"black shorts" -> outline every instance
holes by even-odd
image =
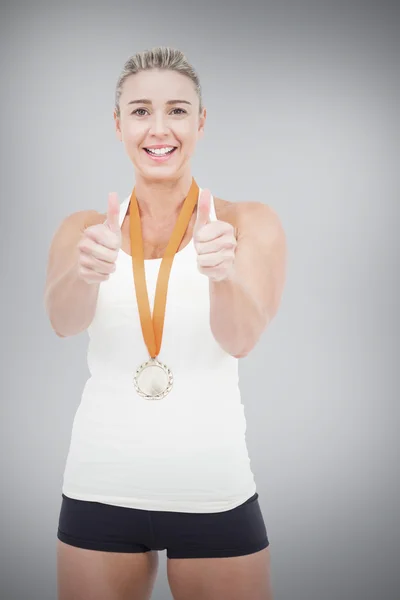
[[[154,511],[116,506],[92,501],[86,501],[70,498],[62,494],[62,503],[60,512],[57,536],[62,542],[82,548],[102,551],[135,553],[159,550],[167,550],[167,558],[199,558],[228,557],[245,555],[260,551],[270,544],[256,493],[239,506],[227,511],[212,513],[190,513],[166,511]]]

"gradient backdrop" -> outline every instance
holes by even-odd
[[[114,134],[112,115],[115,83],[124,62],[131,54],[158,44],[180,47],[200,73],[208,115],[206,134],[194,158],[193,173],[200,184],[229,201],[256,200],[271,204],[280,215],[287,234],[289,254],[288,277],[280,312],[252,354],[240,362],[241,383],[248,425],[247,440],[270,541],[275,600],[396,600],[399,596],[400,517],[399,504],[399,190],[399,12],[395,2],[242,2],[156,2],[1,2],[1,165],[1,517],[0,600],[56,600],[56,533],[63,473],[73,420],[86,377],[86,334],[63,340],[53,334],[42,301],[48,248],[53,234],[65,215],[83,209],[106,210],[108,192],[116,189],[121,200],[132,190],[133,170]],[[160,568],[153,599],[169,600],[164,553],[160,553]]]

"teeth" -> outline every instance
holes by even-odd
[[[175,148],[171,147],[165,147],[163,148],[151,149],[147,149],[148,152],[155,155],[164,155],[170,152]]]

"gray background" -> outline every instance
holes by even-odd
[[[126,57],[157,44],[180,47],[200,73],[208,115],[206,134],[194,158],[193,172],[200,185],[229,200],[257,200],[270,204],[279,213],[289,241],[288,277],[280,312],[252,354],[240,362],[241,383],[248,425],[247,440],[270,541],[275,600],[394,600],[399,595],[399,440],[398,310],[399,140],[398,111],[399,99],[399,13],[394,2],[266,2],[220,3],[157,2],[64,3],[12,1],[1,5],[1,321],[1,519],[0,594],[1,600],[56,599],[56,530],[61,498],[61,480],[74,416],[86,376],[86,333],[62,341],[51,331],[42,302],[47,252],[53,233],[66,214],[89,207],[105,211],[108,192],[116,190],[123,199],[132,189],[133,169],[115,137],[112,116],[115,83]],[[160,566],[154,600],[169,599],[164,553],[160,553]]]

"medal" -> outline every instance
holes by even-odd
[[[154,303],[153,316],[151,314],[147,288],[145,274],[143,242],[139,209],[134,188],[130,201],[130,237],[133,273],[137,303],[141,324],[142,334],[148,350],[150,358],[138,366],[133,379],[134,387],[139,395],[148,400],[158,400],[163,398],[171,391],[173,384],[173,375],[171,370],[168,366],[158,359],[162,341],[169,277],[174,257],[186,231],[198,199],[199,188],[193,178],[188,195],[183,204],[169,242],[162,259],[158,275]]]
[[[161,363],[155,358],[151,358],[138,367],[134,377],[134,383],[137,393],[141,396],[147,399],[161,399],[167,395],[172,388],[173,382],[173,376],[171,371],[165,364]]]

